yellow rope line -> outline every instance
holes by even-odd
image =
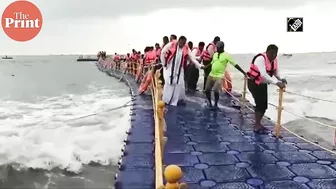
[[[155,149],[155,186],[158,187],[159,187],[163,186],[163,170],[162,155],[161,142],[159,130],[159,121],[157,109],[158,99],[158,91],[157,86],[156,77],[157,76],[153,75],[152,82],[152,90],[151,88],[152,96],[153,106],[155,125],[155,129],[154,127],[155,133],[154,141]]]
[[[304,138],[305,137],[302,137],[291,130],[284,126],[281,127],[283,128],[290,133],[294,135],[302,140],[314,145],[319,147],[320,148],[329,152],[335,155],[336,155],[336,152],[335,152],[324,147],[309,140]]]

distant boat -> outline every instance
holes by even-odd
[[[80,57],[76,60],[79,61],[98,61],[98,58],[92,58],[89,56],[88,56],[84,58],[83,56],[78,56]]]
[[[2,59],[13,59],[13,57],[5,56],[6,57],[2,57]]]
[[[281,56],[290,57],[294,55],[291,54],[284,54]]]

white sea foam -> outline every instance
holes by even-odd
[[[48,169],[56,167],[79,173],[83,164],[87,164],[90,162],[98,162],[102,164],[107,164],[111,162],[116,162],[119,155],[122,142],[126,135],[125,132],[129,127],[129,107],[124,108],[114,111],[109,111],[114,108],[123,105],[129,101],[131,97],[116,97],[111,90],[103,89],[90,94],[82,95],[66,95],[43,100],[38,103],[34,104],[15,101],[6,101],[0,100],[0,164],[17,163],[26,167]],[[75,120],[70,119],[97,113],[97,115]]]

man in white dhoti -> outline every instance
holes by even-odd
[[[193,63],[198,68],[204,68],[195,58],[192,54],[186,43],[187,37],[181,36],[178,41],[174,41],[170,42],[162,49],[161,54],[161,61],[163,65],[163,74],[165,82],[163,93],[163,101],[167,104],[174,106],[178,105],[178,102],[185,99],[185,91],[184,74],[184,70],[188,63]]]

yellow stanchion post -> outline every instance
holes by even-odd
[[[159,125],[158,125],[160,140],[161,147],[162,157],[163,158],[164,153],[164,147],[165,143],[164,136],[164,112],[165,104],[162,100],[162,81],[158,78],[160,78],[160,72],[161,71],[157,70],[154,77],[155,77],[156,97],[158,102],[157,102],[158,120]],[[162,158],[162,161],[164,160]]]
[[[160,80],[158,80],[158,89],[159,87],[158,93],[159,99],[163,100],[162,99],[163,91],[162,81]],[[164,133],[165,133],[167,129],[167,126],[164,118],[163,120],[162,118],[163,132]],[[167,139],[164,135],[163,133],[164,140],[165,143]],[[163,116],[165,112],[165,109],[163,106]],[[164,102],[162,102],[163,104],[164,106]]]
[[[159,125],[158,123],[159,134],[161,150],[162,157],[163,158],[164,153],[164,144],[165,146],[163,127],[164,112],[164,108],[165,104],[164,102],[160,100],[157,105],[158,117],[158,121]],[[162,161],[164,160],[162,158]]]
[[[156,184],[156,188],[162,188],[163,186],[163,163],[162,159],[163,159],[162,155],[161,138],[159,128],[159,124],[160,111],[161,105],[159,104],[157,92],[158,91],[156,83],[156,78],[154,75],[152,82],[152,92],[153,104],[154,114],[155,124],[154,128],[155,132],[155,170]]]
[[[134,65],[133,71],[133,73],[136,77],[137,72],[137,68],[141,65],[140,64],[139,62],[133,62],[133,67]]]
[[[335,150],[336,148],[336,129],[335,129],[333,142],[334,146],[333,145],[333,150]]]
[[[277,113],[277,120],[275,128],[275,133],[277,138],[279,138],[280,137],[281,123],[282,112],[283,108],[282,104],[283,100],[283,94],[285,89],[279,89],[279,96],[278,100]]]
[[[241,107],[241,111],[244,116],[245,113],[246,100],[246,96],[247,90],[246,92],[247,88],[247,77],[244,77],[244,82],[243,87],[242,98],[241,102],[242,101]]]

